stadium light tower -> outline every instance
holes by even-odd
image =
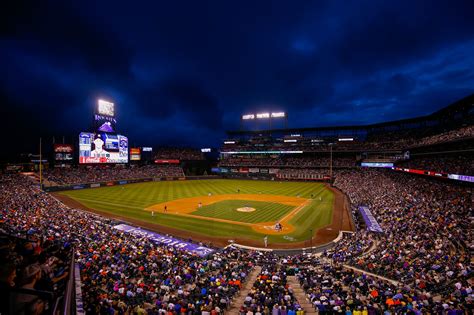
[[[330,185],[332,186],[333,169],[333,147],[334,143],[330,143],[328,144],[330,148]]]
[[[243,129],[243,122],[246,121],[255,121],[256,125],[258,121],[262,121],[267,120],[269,124],[269,129],[273,128],[272,127],[272,121],[276,119],[284,119],[285,121],[285,128],[288,128],[287,127],[288,116],[286,112],[279,111],[281,112],[265,112],[253,113],[249,113],[242,115],[241,116],[241,132]]]
[[[43,186],[42,169],[42,139],[40,136],[39,143],[39,164],[40,182],[40,190],[42,190]]]

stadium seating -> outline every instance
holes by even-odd
[[[453,155],[451,154],[449,155],[439,155],[428,157],[412,157],[412,159],[398,163],[397,162],[397,166],[413,169],[427,170],[440,172],[447,173],[469,175],[474,175],[474,156],[467,154],[457,154]]]
[[[76,253],[76,261],[80,266],[85,308],[88,314],[103,314],[115,310],[122,312],[141,312],[145,309],[167,312],[200,312],[216,310],[218,314],[228,304],[253,265],[253,253],[232,248],[226,249],[204,259],[171,246],[159,245],[145,238],[131,238],[125,233],[114,229],[115,222],[86,212],[70,209],[46,193],[40,191],[35,184],[18,175],[2,175],[0,185],[2,216],[1,229],[3,233],[57,242],[59,244],[74,244]],[[1,261],[18,269],[22,267],[8,253],[2,253]],[[17,274],[28,278],[32,273],[29,269]],[[7,287],[11,283],[4,283],[7,277],[2,276],[2,285]],[[7,297],[4,305],[9,306]]]
[[[155,154],[155,159],[174,160],[187,161],[191,161],[204,160],[204,156],[199,150],[188,148],[157,148]]]
[[[73,248],[75,262],[80,270],[84,307],[88,314],[120,313],[157,314],[220,314],[231,307],[237,307],[239,314],[298,314],[305,303],[309,303],[315,313],[378,313],[451,314],[469,312],[473,305],[471,252],[474,248],[474,233],[472,229],[472,187],[449,181],[442,181],[385,170],[352,168],[342,168],[334,171],[335,185],[349,196],[357,230],[354,234],[346,235],[333,247],[320,254],[279,257],[271,253],[249,251],[232,247],[221,249],[204,258],[173,247],[155,243],[146,238],[134,237],[115,229],[116,221],[66,206],[50,195],[40,190],[35,182],[21,175],[0,175],[1,235],[2,245],[0,253],[2,264],[0,281],[2,290],[2,315],[12,307],[10,295],[23,288],[30,288],[38,298],[19,297],[22,309],[42,313],[46,305],[50,308],[61,298],[68,281]],[[129,176],[162,172],[161,168],[154,167],[123,169],[63,170],[46,173],[53,182],[70,183],[87,180],[118,179],[125,174]],[[368,206],[383,230],[382,233],[367,231],[358,211],[360,205]],[[308,301],[298,300],[287,278],[294,273]],[[253,282],[250,291],[246,291],[242,305],[233,305],[245,281]],[[256,264],[263,268],[256,279],[247,279]],[[416,160],[423,165],[445,163],[434,158]],[[287,168],[288,172],[304,172],[308,170]],[[167,172],[180,171],[167,166]]]
[[[65,185],[100,182],[129,179],[150,178],[180,177],[184,177],[184,173],[182,168],[178,166],[166,165],[144,165],[146,166],[126,167],[89,167],[67,168],[58,168],[48,169],[43,172],[44,180],[53,185]]]
[[[233,166],[254,167],[252,166],[271,167],[292,167],[305,168],[320,167],[329,168],[330,160],[329,156],[327,153],[326,156],[296,157],[289,157],[285,158],[281,156],[277,158],[259,157],[235,157],[231,156],[223,159],[219,162],[219,166],[225,166],[223,167]],[[333,159],[333,167],[356,167],[356,161],[355,156],[351,157],[338,157]]]
[[[318,142],[311,142],[312,138],[300,138],[297,143],[283,143],[278,139],[268,139],[264,144],[260,143],[256,144],[252,141],[239,140],[236,144],[228,145],[224,144],[222,148],[222,152],[255,151],[273,151],[280,150],[295,151],[300,150],[306,152],[327,152],[331,150],[336,151],[353,151],[358,152],[370,150],[371,151],[383,151],[406,150],[421,147],[474,138],[474,125],[447,130],[436,128],[413,129],[399,130],[395,132],[386,132],[368,133],[365,138],[357,138],[351,137],[354,141],[338,141],[338,137],[318,137]]]

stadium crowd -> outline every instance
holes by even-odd
[[[320,258],[315,256],[305,265],[296,258],[279,258],[272,255],[228,247],[204,258],[172,247],[155,243],[146,238],[134,237],[113,228],[115,221],[67,207],[47,193],[40,191],[34,183],[20,175],[1,175],[0,190],[2,248],[2,265],[0,279],[2,292],[15,288],[42,289],[58,295],[67,276],[70,251],[74,248],[75,258],[80,267],[85,307],[87,314],[220,314],[226,309],[254,266],[259,263],[263,268],[240,310],[241,314],[270,314],[278,315],[295,314],[300,308],[286,279],[289,270],[283,267],[289,259],[294,261],[293,270],[312,304],[319,313],[372,314],[386,313],[441,314],[467,314],[473,307],[471,252],[474,248],[474,237],[472,211],[473,199],[472,188],[389,171],[368,169],[356,170],[337,170],[335,185],[347,194],[351,201],[355,215],[359,205],[367,205],[383,229],[383,233],[368,232],[363,229],[363,222],[358,220],[359,231],[343,239]],[[21,309],[41,314],[47,303],[43,298],[33,299],[20,296]],[[350,265],[399,282],[395,284],[374,277],[352,272],[342,265]]]
[[[2,230],[0,234],[0,314],[9,314],[10,301],[14,302],[14,313],[19,314],[41,314],[45,309],[52,308],[55,300],[62,295],[65,289],[73,254],[70,244],[58,242],[54,237],[45,237],[36,235],[34,230],[28,230],[23,237],[12,236]],[[10,296],[10,292],[15,288],[19,289]],[[36,295],[40,293],[41,299]]]
[[[183,161],[196,160],[204,160],[204,156],[201,151],[196,149],[186,148],[156,148],[155,159],[164,159],[166,160],[171,159]]]
[[[324,167],[328,168],[330,164],[330,158],[328,154],[325,156],[316,156],[294,157],[280,157],[276,158],[266,157],[241,157],[231,156],[223,158],[219,163],[219,166],[225,167],[226,166],[236,166],[251,167],[255,166],[264,167],[295,167],[299,168]],[[356,167],[356,161],[355,157],[333,157],[333,167]]]
[[[474,125],[464,127],[444,132],[424,137],[418,141],[414,141],[414,143],[411,143],[411,146],[425,146],[445,142],[457,140],[461,139],[465,139],[474,137]]]
[[[293,289],[287,284],[287,269],[276,263],[278,260],[276,262],[264,264],[261,271],[247,296],[246,296],[243,304],[240,309],[240,314],[272,314],[276,315],[283,314],[296,314],[296,311],[301,309],[293,294]]]
[[[224,145],[222,151],[293,151],[298,150],[306,152],[315,152],[344,151],[379,150],[403,150],[417,147],[426,146],[464,139],[474,138],[474,124],[469,126],[447,130],[440,130],[435,128],[413,129],[409,129],[387,132],[374,132],[367,135],[366,139],[354,137],[352,141],[338,141],[338,138],[325,138],[323,137],[316,142],[311,142],[311,139],[306,139],[302,138],[298,143],[277,143],[269,139],[262,143],[256,143],[252,141],[244,142],[236,141],[236,144]]]
[[[397,163],[397,166],[414,169],[424,170],[447,173],[453,174],[466,175],[474,175],[474,156],[470,155],[436,155],[436,158],[430,157],[419,157],[413,158],[409,160]]]
[[[146,238],[133,237],[121,231],[114,229],[115,222],[86,212],[69,208],[48,194],[41,191],[33,183],[18,175],[2,175],[0,185],[0,202],[2,209],[1,232],[8,239],[29,236],[23,252],[33,255],[41,254],[44,242],[55,246],[56,251],[48,251],[48,256],[36,258],[41,265],[30,265],[36,261],[19,259],[10,253],[2,258],[4,263],[1,276],[2,292],[25,285],[34,290],[42,288],[36,280],[41,279],[55,282],[60,275],[55,273],[59,267],[57,259],[50,257],[58,251],[74,247],[76,262],[80,265],[82,283],[84,291],[83,297],[87,314],[131,313],[138,314],[204,314],[209,313],[220,314],[227,307],[254,264],[256,253],[244,251],[231,247],[204,258],[170,246],[155,243]],[[24,308],[30,309],[36,306],[37,314],[42,314],[44,302],[40,299],[25,299]],[[2,302],[4,309],[8,307],[8,295],[4,295]],[[13,281],[15,272],[21,280],[18,284]],[[49,269],[44,265],[45,258],[48,263]]]
[[[391,283],[374,277],[354,272],[353,270],[345,268],[340,264],[333,264],[315,259],[308,265],[300,267],[296,275],[299,280],[302,287],[307,292],[307,297],[317,312],[323,314],[335,314],[339,313],[350,314],[421,314],[431,309],[423,306],[423,301],[427,300],[427,297],[421,293]]]
[[[88,167],[66,168],[57,168],[47,169],[43,171],[44,180],[48,182],[51,185],[68,185],[75,184],[99,182],[130,179],[147,178],[181,177],[184,177],[184,173],[182,168],[178,166],[168,165],[146,165],[144,166],[122,167]]]
[[[312,180],[310,179],[320,180],[324,178],[329,176],[329,172],[328,169],[299,169],[287,168],[285,169],[280,169],[276,176],[278,179],[301,180],[305,179],[306,180]]]
[[[472,229],[473,220],[472,215],[473,200],[472,187],[460,186],[447,182],[439,182],[425,178],[410,176],[385,170],[366,170],[362,171],[339,171],[334,184],[349,195],[355,214],[359,205],[367,206],[383,229],[383,233],[358,232],[343,248],[337,247],[326,254],[336,262],[342,262],[399,281],[412,288],[438,294],[442,297],[440,303],[433,303],[437,308],[441,305],[445,308],[472,306],[472,273],[471,252],[474,248],[474,233]],[[369,255],[347,255],[348,245],[357,248],[357,242],[379,241]]]

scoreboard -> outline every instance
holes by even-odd
[[[116,132],[116,125],[117,121],[115,115],[115,105],[114,103],[99,99],[97,102],[96,108],[94,116],[94,123],[95,129],[99,132],[103,132],[112,133]]]
[[[128,138],[120,134],[100,133],[82,132],[79,136],[79,163],[82,164],[92,163],[96,164],[117,163],[128,163]]]

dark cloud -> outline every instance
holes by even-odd
[[[176,113],[187,115],[188,119],[193,122],[197,126],[201,126],[205,128],[213,129],[222,127],[220,119],[221,113],[217,100],[205,90],[200,87],[194,82],[190,82],[178,80],[170,80],[165,82],[164,82],[159,91],[161,97],[157,100],[160,102],[160,108],[166,107]]]
[[[22,144],[40,136],[65,135],[73,137],[90,126],[90,118],[95,100],[101,96],[116,102],[120,132],[130,136],[132,143],[149,144],[218,145],[225,135],[224,130],[239,128],[239,116],[244,112],[262,110],[284,110],[289,112],[290,127],[369,123],[428,114],[474,91],[474,5],[473,1],[400,1],[394,2],[348,1],[242,1],[238,3],[206,1],[163,2],[81,1],[20,1],[8,3],[0,18],[0,93],[2,104],[3,129],[7,132],[17,127],[16,140],[9,143],[13,151],[28,148]]]

